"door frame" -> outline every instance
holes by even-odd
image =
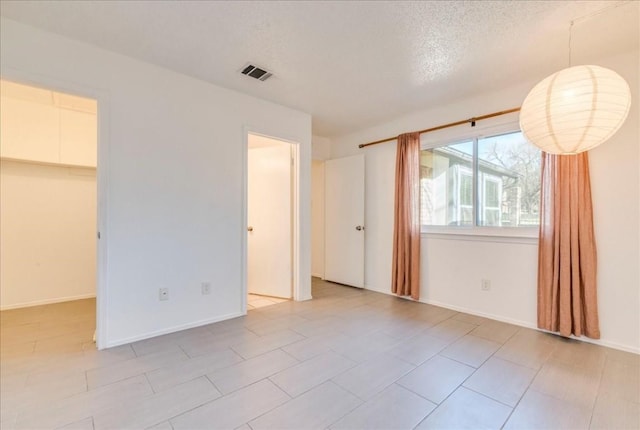
[[[107,235],[108,225],[107,219],[108,209],[108,174],[109,110],[109,101],[108,92],[72,82],[64,81],[48,76],[27,72],[9,67],[3,67],[0,74],[0,78],[18,83],[92,99],[97,101],[97,150],[96,183],[97,204],[96,211],[96,236],[100,235],[96,240],[96,327],[95,337],[96,346],[99,350],[107,348],[108,336],[108,256]]]
[[[248,155],[249,135],[261,136],[290,144],[291,148],[292,166],[291,184],[292,192],[291,200],[292,214],[291,220],[292,226],[292,292],[293,300],[297,301],[301,299],[300,288],[300,191],[299,183],[300,179],[300,146],[299,142],[283,137],[264,132],[254,127],[244,126],[243,131],[242,162],[242,211],[241,234],[241,311],[244,316],[247,312],[247,302],[248,286],[247,282],[248,240],[247,226],[248,222]]]

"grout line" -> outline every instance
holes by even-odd
[[[600,376],[598,382],[598,387],[596,392],[596,396],[592,405],[591,410],[589,421],[589,428],[592,428],[591,427],[596,406],[600,397],[601,392],[600,387],[601,387],[605,369],[609,361],[609,357],[608,354],[605,354],[605,360],[603,364],[602,368],[600,372]]]
[[[151,394],[151,396],[157,393],[155,389],[151,383],[148,377],[147,372],[144,372],[143,374],[147,383],[151,389],[153,394]],[[169,388],[171,388],[170,386]]]
[[[531,379],[529,383],[516,403],[505,421],[501,427],[502,430],[509,421],[524,397],[529,391],[533,383],[536,379],[544,366],[544,362],[536,371],[535,375]],[[504,360],[515,364],[519,364],[508,360]],[[528,366],[524,366],[520,364],[521,366],[529,368]],[[500,357],[495,357],[498,358]]]
[[[500,400],[490,396],[486,394],[469,387],[464,385],[464,383],[457,388],[464,388],[477,394],[496,402],[508,407],[513,410],[515,406],[510,405]]]

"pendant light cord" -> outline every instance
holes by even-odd
[[[574,20],[572,20],[571,22],[570,20],[569,33],[568,43],[569,55],[569,67],[573,66],[572,65],[572,29],[574,24]]]

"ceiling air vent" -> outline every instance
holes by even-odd
[[[241,73],[250,77],[263,81],[267,80],[268,78],[272,76],[272,73],[256,66],[251,64],[249,64],[242,69]]]

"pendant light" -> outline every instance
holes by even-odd
[[[561,70],[544,79],[529,92],[522,105],[520,115],[520,127],[527,140],[543,151],[554,154],[575,154],[592,149],[606,141],[621,127],[629,113],[631,98],[630,88],[625,80],[617,73],[609,69],[594,65],[580,65]],[[571,46],[571,37],[569,37],[569,49]]]

